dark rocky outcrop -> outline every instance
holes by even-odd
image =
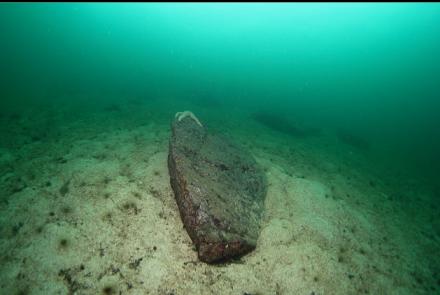
[[[184,225],[197,249],[200,260],[210,263],[224,261],[248,253],[255,248],[260,229],[259,224],[263,213],[266,190],[266,183],[264,174],[255,161],[252,156],[223,136],[210,134],[190,116],[172,121],[172,133],[170,142],[168,162],[171,183]]]
[[[365,140],[360,137],[349,132],[344,130],[338,130],[337,135],[338,138],[341,142],[361,150],[369,150],[370,148],[370,144]]]
[[[316,136],[321,134],[320,130],[316,128],[299,127],[281,114],[277,113],[273,113],[263,111],[252,114],[252,118],[259,123],[273,130],[295,137],[299,138],[303,138],[311,136]]]

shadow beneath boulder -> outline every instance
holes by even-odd
[[[303,137],[314,136],[319,135],[321,132],[318,128],[303,128],[299,127],[295,124],[294,124],[289,120],[281,115],[276,114],[272,114],[264,112],[258,112],[251,115],[252,119],[265,126],[269,128],[282,133],[287,134],[291,136],[305,138]]]

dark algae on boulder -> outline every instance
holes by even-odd
[[[226,137],[208,133],[206,129],[190,111],[178,113],[171,126],[172,132],[170,141],[168,163],[171,184],[183,223],[198,252],[199,260],[210,263],[220,262],[246,254],[255,248],[260,230],[260,221],[264,208],[264,200],[266,193],[266,180],[263,171],[257,164],[253,157]]]

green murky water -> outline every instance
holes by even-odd
[[[78,159],[69,160],[73,150],[85,140],[103,142],[101,136],[133,132],[148,125],[157,137],[152,142],[142,138],[142,131],[134,141],[141,146],[155,146],[155,152],[166,152],[170,121],[177,111],[190,110],[211,130],[227,133],[249,149],[258,158],[270,159],[292,176],[310,178],[331,187],[328,175],[340,174],[364,183],[368,189],[351,182],[352,188],[359,191],[376,190],[393,200],[391,207],[418,218],[413,222],[427,240],[407,247],[408,253],[417,247],[417,258],[427,259],[421,269],[427,273],[412,275],[416,271],[404,264],[396,264],[395,269],[416,278],[414,284],[370,279],[369,284],[376,292],[398,290],[396,286],[406,286],[402,294],[433,294],[440,291],[440,268],[427,258],[438,255],[440,239],[438,173],[440,166],[440,5],[436,3],[350,3],[204,4],[148,3],[116,4],[24,4],[2,3],[0,9],[0,165],[2,212],[10,211],[20,194],[52,195],[49,184],[58,175],[69,174],[54,191],[64,187],[64,195],[70,195],[73,185],[80,187],[81,181],[69,180],[75,168],[66,168],[65,163],[81,163]],[[2,290],[20,290],[21,283],[15,283],[20,262],[27,252],[13,252],[12,248],[29,250],[31,241],[15,244],[16,235],[22,233],[23,218],[17,214],[17,221],[2,220],[2,264]],[[135,157],[121,146],[104,155],[92,146],[84,148],[79,158],[91,156],[104,161],[113,155],[120,160]],[[33,283],[41,289],[35,294],[51,294],[58,288],[43,290],[49,283],[27,272],[31,291]],[[76,289],[96,294],[79,282]],[[397,232],[406,230],[403,222],[396,225]],[[331,294],[336,289],[323,289],[319,294]],[[150,294],[162,293],[152,286]],[[124,288],[124,294],[130,294],[130,288]],[[31,229],[24,232],[29,238]]]

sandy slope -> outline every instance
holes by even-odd
[[[242,128],[233,135],[249,148],[266,171],[269,182],[265,216],[257,249],[239,261],[213,266],[198,262],[190,240],[182,225],[170,186],[166,163],[169,129],[167,125],[148,121],[116,128],[99,127],[114,122],[96,113],[91,119],[66,123],[56,140],[29,142],[18,147],[2,148],[0,160],[2,201],[0,206],[0,294],[350,294],[432,294],[440,292],[439,247],[440,239],[435,227],[435,212],[425,205],[430,193],[404,181],[411,188],[406,197],[412,200],[412,205],[398,197],[399,191],[379,175],[370,173],[368,161],[361,155],[326,136],[301,141],[289,139],[271,132],[264,134],[252,132],[258,125]],[[242,123],[231,119],[230,126]]]

